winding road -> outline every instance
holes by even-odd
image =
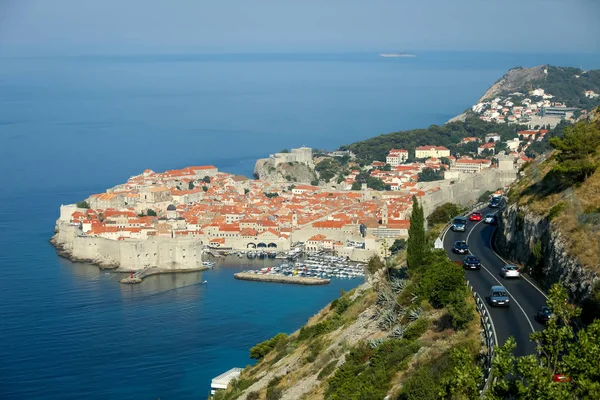
[[[517,345],[514,355],[518,356],[536,353],[536,345],[528,338],[531,332],[543,329],[543,325],[539,324],[536,319],[537,312],[546,302],[547,297],[535,284],[530,278],[522,274],[518,279],[504,279],[499,274],[502,267],[507,263],[492,249],[492,239],[496,226],[481,222],[468,221],[466,232],[455,232],[448,230],[443,237],[443,245],[450,259],[454,261],[462,261],[465,255],[459,255],[451,252],[455,241],[466,240],[469,246],[469,252],[481,260],[482,266],[481,270],[466,270],[466,277],[474,289],[486,302],[486,306],[493,322],[493,329],[499,345],[503,345],[511,335],[515,338]],[[510,296],[510,306],[506,308],[499,308],[491,307],[487,301],[490,289],[494,285],[503,285]],[[480,211],[484,217],[489,213],[499,213],[498,209],[485,208]]]

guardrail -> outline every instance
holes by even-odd
[[[481,296],[476,292],[467,280],[467,284],[475,300],[477,309],[480,315],[480,319],[485,333],[485,342],[488,349],[486,360],[486,364],[484,367],[484,381],[480,391],[480,396],[483,397],[489,386],[490,376],[494,354],[494,347],[497,343],[497,339],[494,332],[492,320]]]
[[[485,341],[488,351],[485,368],[484,369],[484,381],[480,391],[480,397],[483,398],[483,396],[489,387],[490,376],[494,354],[494,347],[497,343],[497,339],[495,333],[492,320],[482,298],[473,288],[469,281],[466,280],[469,288],[475,300],[477,310],[480,315],[480,319],[485,335]],[[459,215],[466,216],[471,213],[487,207],[487,203],[478,203]],[[443,242],[445,235],[452,225],[452,221],[450,221],[441,232],[438,238]]]

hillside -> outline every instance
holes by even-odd
[[[479,102],[488,101],[498,96],[505,97],[516,91],[527,95],[530,91],[540,88],[554,96],[551,100],[563,103],[570,107],[576,107],[586,109],[590,109],[600,105],[600,97],[592,98],[586,97],[584,92],[590,90],[600,94],[600,70],[585,71],[578,68],[568,67],[539,66],[531,68],[516,68],[509,71],[483,95]]]
[[[306,325],[289,336],[280,334],[253,347],[250,351],[251,357],[259,359],[258,363],[245,369],[239,379],[232,383],[227,391],[216,394],[215,400],[249,399],[337,399],[341,400],[378,399],[450,398],[463,399],[477,398],[483,382],[483,367],[487,351],[481,343],[481,325],[476,313],[473,299],[465,283],[463,268],[449,261],[444,251],[432,251],[430,242],[426,240],[423,224],[415,225],[413,238],[421,237],[420,241],[413,240],[408,246],[408,252],[400,252],[387,266],[377,258],[371,259],[368,266],[369,275],[365,283],[334,301],[309,320]],[[412,219],[423,221],[422,208],[416,207]],[[410,263],[408,268],[405,261],[407,254]],[[418,263],[413,257],[419,253]]]
[[[468,147],[459,147],[458,143],[465,137],[477,137],[483,140],[487,133],[494,132],[499,133],[504,141],[517,137],[516,131],[527,127],[515,125],[501,125],[483,121],[476,117],[471,117],[463,121],[452,122],[441,126],[433,125],[428,128],[396,132],[377,136],[366,140],[341,147],[340,150],[350,150],[355,154],[358,160],[364,163],[370,163],[375,160],[385,160],[390,149],[408,149],[409,155],[414,154],[414,149],[419,146],[431,145],[444,146],[450,149],[452,154],[466,150],[473,150]]]
[[[485,94],[480,98],[479,102],[487,101],[499,96],[505,96],[513,92],[521,92],[525,93],[535,88],[532,83],[544,79],[544,66],[537,66],[532,68],[522,68],[518,67],[510,70],[487,90]]]

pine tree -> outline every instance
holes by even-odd
[[[429,250],[426,238],[423,209],[415,196],[413,196],[412,203],[412,211],[410,219],[409,237],[407,243],[407,259],[408,267],[412,269],[418,268],[423,264]]]

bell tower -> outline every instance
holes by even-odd
[[[389,220],[387,203],[385,201],[382,210],[382,225],[387,225]]]

